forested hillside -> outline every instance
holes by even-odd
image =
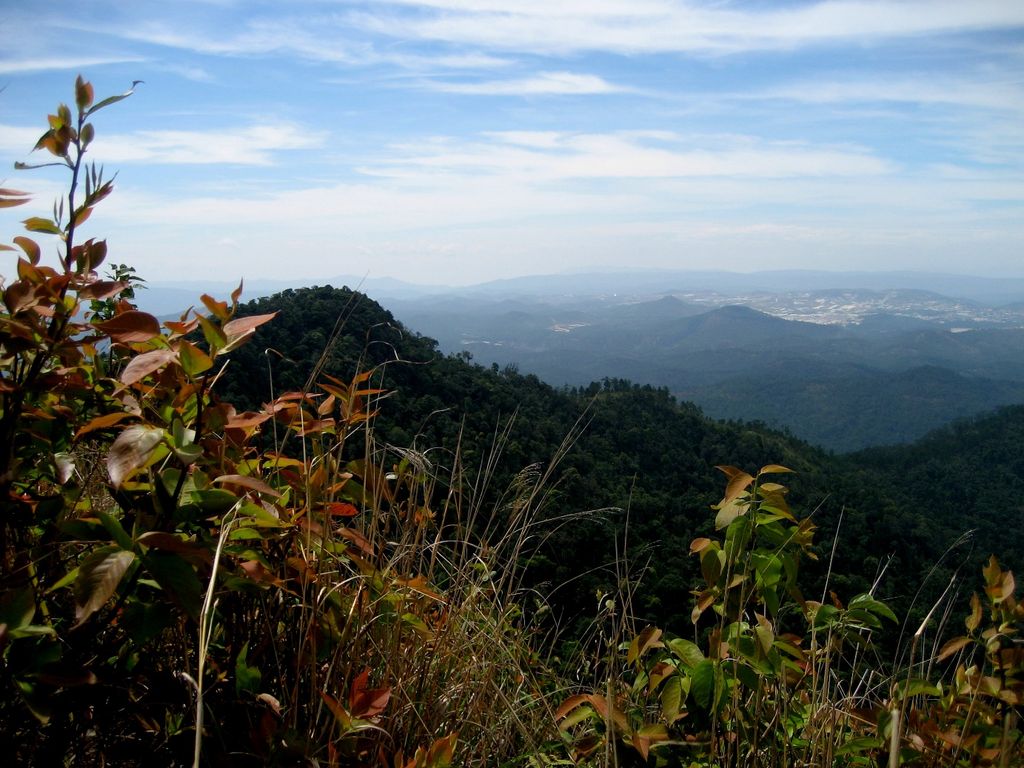
[[[727,300],[724,296],[699,294],[702,304],[672,296],[583,295],[506,297],[489,301],[473,295],[390,301],[400,319],[438,339],[442,351],[471,354],[483,364],[514,365],[556,386],[583,386],[610,376],[666,388],[678,399],[695,402],[713,417],[762,421],[819,446],[843,453],[871,446],[909,443],[954,420],[987,412],[998,406],[1024,402],[1024,333],[1017,320],[1000,315],[1003,325],[985,317],[999,311],[930,294],[911,307],[907,292],[893,292],[904,314],[855,314],[850,324],[835,322],[879,296],[871,292],[823,292],[792,298],[758,292],[735,300],[760,303],[766,312],[743,305],[713,306]],[[807,322],[766,314],[769,309],[810,317],[830,306],[827,322]]]
[[[716,464],[753,468],[774,460],[797,471],[791,485],[793,506],[815,516],[821,560],[808,568],[816,589],[822,585],[834,535],[839,535],[830,584],[841,593],[865,592],[891,558],[877,594],[894,598],[896,609],[909,608],[920,585],[925,584],[914,611],[930,608],[929,601],[945,588],[948,569],[968,562],[968,574],[991,552],[1010,564],[1024,559],[1024,536],[1019,525],[1001,529],[998,520],[1020,520],[1020,507],[994,513],[991,494],[1021,499],[1024,489],[1020,452],[1011,449],[1004,415],[971,426],[972,442],[939,435],[917,446],[865,453],[849,460],[831,456],[789,436],[761,426],[710,420],[693,405],[676,402],[666,390],[611,379],[584,387],[557,389],[512,369],[482,368],[462,357],[440,355],[434,342],[407,329],[369,298],[349,290],[325,287],[290,291],[244,305],[244,314],[281,313],[261,331],[258,342],[239,350],[223,381],[227,398],[253,408],[269,397],[269,369],[277,392],[302,386],[337,322],[344,330],[323,371],[343,379],[360,367],[378,366],[379,382],[390,394],[379,403],[378,430],[392,444],[419,446],[445,474],[458,447],[466,471],[481,472],[502,433],[500,459],[493,465],[488,499],[497,499],[518,470],[533,464],[547,465],[578,423],[582,427],[555,474],[548,516],[600,510],[559,530],[531,557],[531,580],[557,587],[552,598],[557,609],[582,621],[595,608],[594,594],[617,588],[614,562],[625,544],[635,579],[644,576],[635,607],[643,619],[681,627],[689,615],[689,589],[698,564],[686,554],[690,539],[710,527],[709,506],[717,501]],[[957,547],[932,574],[943,553],[968,530],[976,531],[969,544]],[[983,494],[965,492],[997,478]],[[984,460],[992,463],[984,474],[977,471]]]

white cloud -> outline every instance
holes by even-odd
[[[20,158],[28,155],[44,132],[45,128],[38,128],[0,124],[0,153],[14,157]],[[53,156],[45,155],[51,159]]]
[[[237,165],[272,165],[277,152],[295,150],[319,149],[327,143],[327,133],[287,123],[268,123],[239,128],[196,130],[166,130],[140,131],[128,134],[100,135],[90,147],[90,156],[100,163],[129,163],[207,165],[214,164]],[[0,152],[15,157],[28,156],[44,129],[0,124]],[[48,155],[42,155],[35,161],[44,162],[54,159]]]
[[[637,52],[733,52],[790,48],[839,40],[862,41],[1024,26],[1024,4],[997,0],[907,0],[898,3],[882,0],[834,0],[781,8],[745,7],[739,4],[701,4],[671,0],[622,0],[545,2],[541,0],[393,0],[386,4],[420,8],[422,13],[398,14],[366,9],[352,16],[355,22],[374,32],[404,38],[469,44],[497,50],[561,53],[585,51]]]
[[[627,91],[628,89],[614,85],[597,76],[567,72],[541,72],[534,76],[519,79],[497,80],[467,83],[435,82],[430,87],[440,91],[459,94],[503,96],[510,95],[587,95],[606,94]]]
[[[762,99],[783,99],[816,104],[830,104],[850,102],[869,103],[890,102],[968,107],[1007,111],[1024,111],[1024,89],[1019,80],[1006,80],[1004,75],[990,76],[979,74],[972,77],[944,77],[934,76],[907,77],[893,76],[868,80],[810,80],[795,82],[747,96]]]
[[[492,141],[457,144],[452,141],[435,141],[396,147],[396,156],[389,162],[362,168],[366,174],[411,180],[440,173],[471,177],[478,175],[506,175],[537,182],[589,179],[638,179],[723,177],[762,178],[877,176],[893,171],[889,163],[860,149],[762,141],[739,137],[715,137],[699,149],[691,148],[687,138],[664,132],[628,132],[601,134],[576,134],[545,132],[497,132],[486,135]]]
[[[74,71],[101,66],[145,61],[142,57],[122,56],[118,57],[33,57],[0,61],[0,74],[21,74],[48,71],[70,70]]]
[[[315,149],[323,146],[326,140],[326,133],[308,131],[297,126],[282,124],[266,124],[234,129],[195,131],[170,130],[160,131],[142,131],[126,135],[112,135],[96,142],[93,151],[99,161],[110,163],[123,163],[138,162],[166,164],[271,165],[274,153],[289,150]]]

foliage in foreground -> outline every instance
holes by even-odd
[[[965,634],[949,640],[924,659],[914,658],[931,615],[914,634],[909,662],[898,671],[877,656],[870,635],[897,616],[869,593],[855,596],[845,606],[834,592],[820,601],[805,599],[798,587],[799,560],[809,555],[814,528],[809,519],[797,520],[786,502],[787,489],[766,476],[790,471],[771,464],[753,476],[732,467],[721,467],[729,479],[714,522],[720,538],[696,538],[689,550],[699,560],[704,583],[694,591],[693,639],[672,636],[652,626],[631,635],[610,602],[604,679],[598,688],[566,698],[556,713],[563,736],[578,762],[599,765],[717,766],[917,765],[926,766],[1023,765],[1020,716],[1024,702],[1024,606],[1016,601],[1014,578],[992,558],[984,570],[985,597],[973,596]]]
[[[799,590],[799,564],[810,552],[814,527],[791,512],[785,487],[769,478],[788,469],[771,464],[754,475],[726,466],[727,490],[716,510],[715,533],[689,546],[704,581],[695,593],[690,639],[652,628],[631,632],[631,592],[607,598],[599,621],[598,684],[566,693],[561,678],[541,662],[541,642],[521,612],[520,567],[539,526],[551,470],[525,469],[493,510],[457,454],[444,474],[421,451],[377,446],[370,426],[384,396],[371,369],[343,380],[318,367],[298,386],[242,413],[215,395],[226,362],[273,314],[239,317],[240,288],[225,302],[203,295],[202,308],[163,323],[131,305],[132,269],[115,264],[112,280],[98,277],[107,253],[103,240],[78,241],[78,229],[113,188],[84,158],[94,135],[89,118],[130,93],[95,102],[90,84],[78,79],[75,114],[62,104],[38,144],[71,174],[68,193],[49,218],[28,218],[28,231],[58,238],[58,264],[47,266],[38,242],[19,236],[17,276],[4,285],[0,350],[0,578],[0,728],[11,759],[20,764],[373,765],[394,768],[499,764],[696,765],[1020,765],[1024,608],[1016,601],[1013,576],[991,560],[962,635],[926,652],[923,622],[901,667],[875,657],[870,635],[896,617],[875,596],[805,598]],[[29,196],[5,188],[0,206],[20,205]],[[338,335],[324,338],[324,360]]]
[[[17,276],[3,287],[0,435],[1,558],[0,635],[2,654],[0,720],[8,757],[20,764],[272,764],[385,765],[406,768],[479,763],[530,750],[554,727],[535,680],[536,664],[513,600],[521,526],[479,547],[469,533],[476,510],[463,502],[456,483],[436,494],[433,467],[420,453],[378,449],[368,428],[381,393],[366,371],[345,382],[323,373],[314,387],[282,394],[258,410],[238,412],[213,393],[226,359],[273,315],[237,317],[240,288],[225,302],[204,294],[201,306],[163,324],[124,299],[133,281],[98,277],[107,250],[103,240],[76,241],[77,230],[113,187],[84,159],[94,135],[90,117],[127,94],[95,103],[91,85],[78,79],[75,114],[62,104],[38,144],[71,174],[67,197],[55,206],[53,217],[25,220],[28,231],[57,237],[60,262],[48,267],[35,240],[17,236]],[[539,505],[541,474],[525,472],[507,503],[519,526],[529,525]],[[26,202],[25,193],[4,189],[0,205]]]

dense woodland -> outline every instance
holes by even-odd
[[[442,352],[468,351],[484,364],[512,364],[555,385],[585,386],[610,376],[666,388],[680,400],[698,403],[706,414],[716,417],[762,421],[829,450],[848,452],[874,446],[909,443],[954,420],[982,414],[998,406],[1024,403],[1024,333],[1017,320],[1000,325],[986,318],[986,312],[1006,321],[1013,311],[969,304],[970,313],[954,299],[924,293],[933,303],[947,308],[945,313],[913,306],[916,295],[909,291],[902,310],[917,315],[871,314],[845,324],[790,320],[739,304],[712,307],[679,299],[674,294],[698,279],[682,272],[665,276],[661,287],[639,295],[608,295],[615,287],[615,278],[606,279],[604,294],[579,293],[562,284],[563,295],[550,297],[497,294],[492,301],[473,293],[382,302],[411,327],[437,338]],[[735,301],[754,301],[772,296],[788,311],[795,309],[776,293],[739,296]],[[850,291],[849,302],[869,301],[874,293]],[[820,301],[835,301],[828,291],[820,293]],[[955,321],[966,324],[956,332],[949,330]]]
[[[462,356],[442,356],[434,341],[407,329],[372,299],[344,288],[323,287],[288,291],[243,305],[242,314],[281,313],[259,332],[258,342],[239,349],[223,380],[226,399],[250,409],[269,399],[271,376],[278,392],[302,387],[339,320],[343,331],[323,370],[341,378],[371,367],[389,396],[380,403],[376,428],[390,444],[423,448],[444,474],[458,445],[466,468],[478,472],[494,449],[496,435],[509,428],[489,490],[495,500],[522,467],[550,462],[567,436],[576,435],[572,447],[560,462],[548,514],[597,510],[550,538],[533,559],[533,577],[538,583],[569,584],[554,595],[561,611],[593,612],[595,592],[615,590],[614,554],[627,538],[634,577],[644,576],[636,605],[639,619],[678,627],[689,619],[689,590],[697,563],[685,556],[691,539],[710,525],[708,511],[720,494],[714,466],[728,464],[750,469],[773,460],[798,472],[791,483],[793,506],[813,515],[819,529],[819,564],[827,561],[834,538],[837,542],[831,587],[849,595],[868,590],[887,561],[889,570],[878,589],[901,613],[917,601],[916,611],[925,611],[948,583],[952,569],[971,575],[991,553],[1010,565],[1024,559],[1024,456],[1016,443],[1024,427],[1024,407],[1008,407],[978,420],[954,424],[911,446],[875,449],[837,457],[762,425],[718,421],[704,417],[693,404],[676,402],[665,389],[606,379],[588,387],[556,389],[510,367],[481,367]],[[825,572],[815,565],[809,590],[820,589]]]
[[[1024,615],[1011,570],[1024,553],[1022,407],[947,428],[914,445],[837,457],[757,424],[715,421],[663,390],[617,378],[560,390],[509,367],[479,367],[464,356],[447,356],[364,295],[329,287],[294,290],[242,305],[242,286],[224,299],[205,294],[179,317],[162,321],[132,303],[139,281],[130,265],[107,263],[107,242],[76,235],[114,186],[85,156],[95,135],[91,116],[132,93],[96,100],[90,83],[77,79],[73,109],[60,104],[37,144],[71,179],[52,217],[30,216],[10,246],[18,269],[4,284],[0,326],[0,744],[7,763],[36,766],[356,766],[384,768],[467,766],[1000,766],[1023,765],[1024,648],[1019,644]],[[4,187],[0,207],[25,205],[32,195]],[[44,256],[43,237],[57,243],[55,260]]]

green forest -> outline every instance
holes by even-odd
[[[160,320],[134,306],[144,281],[97,239],[79,240],[76,230],[114,189],[88,158],[93,115],[132,93],[96,100],[90,83],[78,78],[73,107],[59,106],[35,149],[68,172],[67,189],[50,218],[30,217],[8,246],[18,269],[4,281],[0,325],[0,551],[0,731],[8,762],[20,765],[86,765],[629,766],[1024,766],[1022,607],[1012,572],[1024,555],[1024,407],[1010,407],[938,430],[912,445],[833,455],[759,424],[714,420],[662,389],[610,378],[582,387],[554,388],[511,367],[481,367],[405,327],[370,298],[347,288],[311,287],[244,303],[242,285],[227,298],[203,295],[177,318]],[[5,187],[0,207],[24,205],[32,195]]]

